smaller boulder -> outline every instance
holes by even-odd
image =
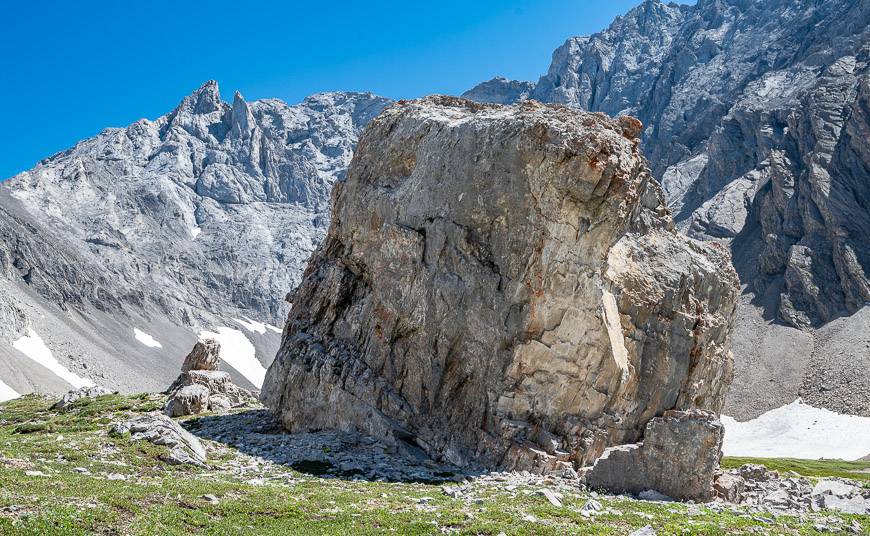
[[[176,417],[197,414],[208,410],[218,412],[245,405],[256,401],[256,395],[235,385],[231,380],[229,373],[216,370],[220,363],[219,354],[220,346],[218,342],[212,339],[199,340],[185,360],[180,374],[167,391],[169,398],[164,412],[171,417]]]
[[[115,392],[99,386],[89,386],[70,391],[66,394],[56,403],[52,407],[53,410],[64,410],[75,402],[84,399],[94,399],[100,396],[112,394]]]
[[[639,493],[650,489],[679,500],[710,501],[713,497],[713,478],[719,466],[724,429],[714,414],[700,410],[684,411],[668,411],[661,417],[652,419],[646,424],[643,443],[616,446],[607,449],[586,474],[586,482],[591,487],[619,493]]]
[[[177,422],[158,412],[152,412],[137,417],[129,421],[115,423],[111,430],[117,434],[130,433],[133,441],[144,440],[156,445],[161,445],[169,448],[169,453],[160,459],[171,464],[189,464],[202,467],[206,467],[206,451],[199,439],[194,436],[180,426]]]
[[[781,477],[777,471],[773,471],[762,465],[758,464],[745,464],[738,468],[738,473],[740,477],[747,481],[765,482],[772,480],[777,480]]]
[[[166,405],[165,412],[169,417],[175,417],[196,414],[206,410],[208,407],[210,392],[206,387],[196,384],[183,386],[175,392]]]
[[[739,503],[742,495],[745,489],[745,480],[741,477],[737,475],[729,473],[723,473],[719,472],[714,479],[713,487],[715,496],[725,501],[733,503]]]

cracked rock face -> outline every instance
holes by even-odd
[[[640,493],[646,490],[653,490],[675,499],[705,501],[712,500],[714,493],[714,477],[719,465],[724,428],[713,413],[697,410],[686,411],[667,411],[664,416],[654,418],[647,424],[642,443],[623,445],[608,448],[586,475],[586,482],[590,487],[621,493]]]
[[[593,461],[607,446],[637,441],[649,419],[669,409],[719,409],[732,374],[730,336],[737,295],[737,280],[726,251],[677,235],[636,143],[639,121],[532,103],[515,106],[482,105],[447,96],[395,104],[366,128],[345,181],[333,191],[333,220],[326,239],[309,264],[295,295],[279,353],[268,371],[261,398],[291,431],[326,429],[363,432],[386,441],[410,443],[452,464],[545,471]]]
[[[747,420],[800,398],[841,413],[870,415],[864,392],[870,384],[863,339],[870,300],[870,180],[870,2],[850,0],[699,0],[691,4],[646,0],[599,33],[569,39],[553,53],[550,69],[529,92],[527,83],[495,79],[465,93],[474,100],[505,103],[524,98],[567,104],[612,115],[629,114],[643,121],[642,145],[679,228],[693,237],[730,245],[741,282],[747,286],[747,300],[740,304],[735,338],[736,378],[726,409],[729,415]]]

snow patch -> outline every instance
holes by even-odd
[[[262,385],[267,371],[256,358],[256,351],[252,343],[240,330],[222,326],[217,328],[217,332],[203,331],[199,334],[201,339],[208,338],[216,339],[220,344],[220,358],[241,374],[259,389]]]
[[[266,324],[243,316],[244,320],[235,318],[233,320],[252,332],[263,334],[266,332]]]
[[[39,335],[32,329],[28,329],[26,337],[25,335],[13,342],[13,347],[21,352],[32,360],[46,368],[77,389],[83,387],[91,387],[97,385],[92,380],[79,376],[68,369],[55,359],[51,351],[45,344]]]
[[[191,238],[194,239],[201,233],[202,229],[199,227],[194,227],[190,229]]]
[[[283,329],[280,327],[267,324],[266,328],[276,333],[281,334],[283,333]]]
[[[765,457],[784,457],[806,459],[827,459],[856,460],[867,455],[870,443],[870,418],[840,414],[808,405],[797,398],[795,402],[767,412],[754,419],[742,423],[722,414],[721,421],[725,428],[723,451],[726,456]]]
[[[146,346],[154,348],[162,348],[162,344],[150,335],[142,331],[137,328],[133,328],[134,335],[137,340]]]
[[[3,402],[17,398],[21,395],[1,380],[0,381],[0,402]]]

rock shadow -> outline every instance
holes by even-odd
[[[283,428],[275,415],[267,409],[249,409],[227,414],[196,416],[180,422],[184,428],[199,438],[223,444],[240,452],[298,472],[319,477],[376,481],[426,483],[430,484],[460,481],[467,477],[481,475],[462,470],[454,466],[434,461],[418,446],[411,444],[388,445],[366,435],[328,430],[290,434]]]

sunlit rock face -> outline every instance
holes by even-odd
[[[297,289],[279,353],[268,372],[261,397],[292,431],[326,428],[361,431],[386,441],[411,443],[453,464],[548,471],[566,464],[589,464],[609,445],[637,441],[649,419],[669,409],[720,409],[732,372],[730,339],[738,282],[726,251],[677,234],[638,146],[639,121],[530,102],[515,106],[483,105],[448,96],[398,103],[379,116],[364,131],[347,176],[333,191],[333,219],[326,239],[311,260]]]
[[[611,115],[630,114],[645,123],[640,143],[679,228],[692,237],[727,244],[747,293],[740,305],[735,340],[736,379],[726,409],[730,414],[746,420],[799,398],[838,412],[870,416],[870,376],[866,348],[870,293],[870,125],[870,2],[849,0],[700,0],[692,5],[646,0],[602,31],[589,36],[572,37],[554,52],[549,70],[529,92],[527,83],[495,79],[467,92],[470,99],[503,103],[525,98],[561,103]]]

